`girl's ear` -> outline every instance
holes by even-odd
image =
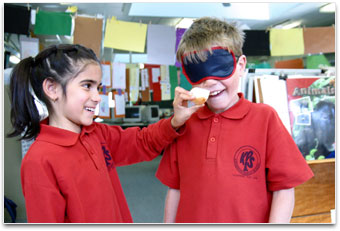
[[[60,91],[62,90],[60,84],[56,82],[56,81],[51,78],[46,78],[43,82],[43,90],[45,94],[48,98],[54,102],[60,97]]]

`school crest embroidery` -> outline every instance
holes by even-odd
[[[108,149],[107,150],[106,145],[105,143],[101,143],[101,145],[103,153],[105,160],[106,165],[108,169],[111,169],[113,166],[113,160]]]
[[[255,173],[259,168],[261,164],[261,160],[260,156],[258,152],[254,147],[250,146],[241,146],[236,152],[234,156],[234,163],[235,167],[240,174],[244,176],[249,176]]]

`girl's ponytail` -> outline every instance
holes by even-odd
[[[15,66],[11,74],[10,87],[11,113],[10,112],[11,122],[14,130],[6,136],[10,137],[14,137],[19,135],[23,135],[20,139],[31,139],[36,137],[40,131],[40,118],[38,110],[35,104],[34,99],[30,92],[31,85],[31,81],[32,69],[34,65],[34,58],[28,57]]]

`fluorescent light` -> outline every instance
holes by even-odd
[[[301,21],[294,21],[292,22],[282,26],[282,29],[291,29],[297,27],[301,25]]]
[[[20,60],[17,56],[13,55],[11,55],[9,59],[10,62],[14,64],[18,64],[20,61]]]
[[[42,7],[47,8],[58,8],[61,6],[54,4],[50,4],[48,3]]]
[[[240,19],[243,20],[247,19],[252,20],[270,20],[269,7],[269,3],[257,3],[259,2],[251,3],[248,2],[244,3],[239,3],[235,2],[231,3],[230,7],[225,7],[219,2],[188,2],[184,3],[176,2],[161,2],[143,3],[135,2],[137,3],[132,3],[129,12],[129,16],[163,17],[180,18],[199,18],[205,16],[211,16],[219,18],[226,18],[236,20]]]
[[[296,21],[292,21],[288,20],[286,21],[274,26],[274,28],[283,29],[289,29],[300,26],[302,22],[301,20]]]
[[[329,3],[331,4],[327,4],[321,7],[319,11],[323,13],[334,13],[335,11],[335,4],[333,3]]]
[[[176,28],[189,28],[193,22],[195,20],[191,18],[183,18],[180,22],[176,24]]]

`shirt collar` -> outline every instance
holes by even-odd
[[[241,119],[247,114],[250,109],[250,107],[251,103],[247,100],[244,97],[243,93],[238,93],[239,98],[240,98],[237,103],[230,108],[223,112],[219,114],[225,118],[232,119]],[[206,105],[201,109],[199,109],[198,114],[198,118],[202,119],[206,119],[215,115],[214,111],[213,113]]]
[[[48,125],[48,118],[40,122],[40,132],[36,139],[36,140],[43,141],[56,144],[62,146],[70,146],[75,145],[78,140],[79,137],[84,135],[86,133],[91,133],[95,127],[94,123],[93,123],[89,126],[83,126],[82,130],[80,134],[63,129],[55,127]]]

